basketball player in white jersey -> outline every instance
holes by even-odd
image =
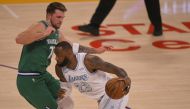
[[[91,98],[97,100],[99,104],[99,109],[130,109],[126,106],[128,101],[128,96],[126,95],[120,99],[112,99],[108,97],[105,92],[105,85],[107,81],[112,77],[107,74],[109,73],[114,74],[124,79],[128,82],[131,83],[131,81],[127,74],[123,69],[116,66],[110,63],[104,61],[100,58],[96,56],[92,55],[89,55],[85,53],[79,53],[75,55],[72,50],[72,49],[71,45],[67,42],[59,42],[61,43],[57,44],[54,50],[56,57],[57,63],[55,69],[56,67],[56,73],[62,82],[63,86],[62,89],[65,89],[65,95],[63,96],[67,97],[68,93],[70,93],[71,85],[75,86],[81,93],[86,95]],[[130,86],[126,86],[124,93],[128,94],[130,87]],[[69,85],[67,86],[69,87],[65,87],[65,84]]]

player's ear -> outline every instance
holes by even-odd
[[[50,23],[51,14],[49,13],[45,15],[47,16],[46,17],[48,24]]]

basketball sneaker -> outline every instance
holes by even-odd
[[[163,32],[162,27],[157,28],[159,27],[155,27],[154,32],[153,30],[153,35],[156,36],[162,36]]]
[[[125,109],[132,109],[130,107],[126,106]]]
[[[86,25],[82,25],[78,27],[79,30],[83,32],[87,32],[94,36],[98,36],[99,34],[99,28],[97,27],[92,26],[88,24]]]

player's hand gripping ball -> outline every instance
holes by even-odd
[[[131,82],[130,78],[113,78],[109,80],[108,80],[105,87],[105,91],[108,96],[113,99],[119,99],[128,94],[129,90],[130,90]]]

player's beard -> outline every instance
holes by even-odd
[[[50,20],[52,27],[56,29],[56,30],[60,28],[61,27],[57,27],[52,21],[53,20]]]
[[[65,57],[65,58],[61,64],[58,65],[62,67],[63,67],[67,65],[69,63],[69,59]]]

